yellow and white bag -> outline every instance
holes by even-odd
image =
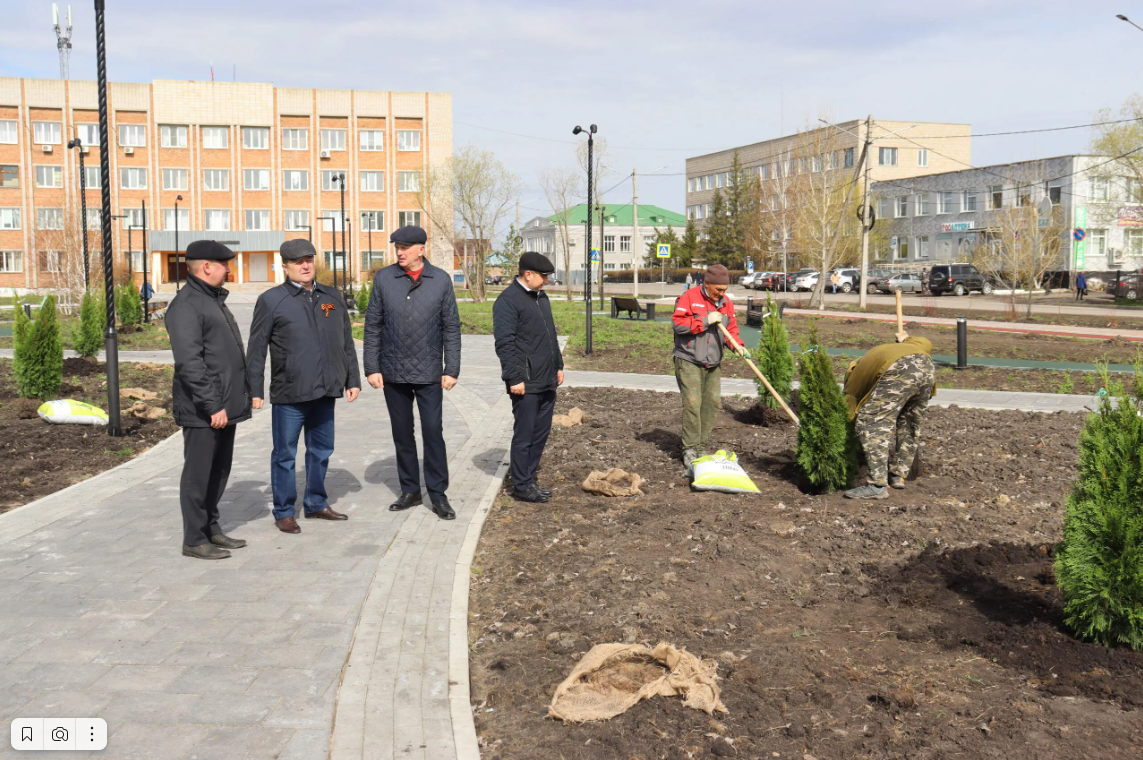
[[[714,454],[695,459],[692,464],[693,474],[692,487],[698,490],[717,491],[729,493],[760,493],[757,487],[737,462],[736,453],[720,449]]]
[[[37,410],[40,417],[47,422],[55,424],[67,424],[107,425],[109,420],[107,413],[95,406],[82,402],[64,399],[44,402]]]

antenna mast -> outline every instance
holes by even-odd
[[[72,46],[71,40],[72,34],[71,6],[67,7],[65,28],[61,28],[60,24],[58,4],[53,3],[52,8],[54,30],[56,35],[60,61],[60,78],[66,80],[70,79],[69,65],[70,53]]]

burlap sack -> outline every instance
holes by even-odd
[[[140,388],[122,388],[120,391],[120,396],[132,399],[136,399],[142,401],[151,401],[157,399],[157,393]]]
[[[605,472],[593,471],[582,484],[582,488],[586,491],[612,497],[626,497],[638,495],[642,495],[641,486],[644,481],[638,474],[632,473],[616,468],[611,468]]]
[[[609,719],[626,711],[643,699],[659,696],[684,696],[684,705],[711,714],[715,711],[728,712],[721,701],[715,661],[704,661],[685,651],[661,642],[652,650],[644,646],[611,643],[596,645],[580,661],[566,680],[558,686],[549,708],[549,717],[577,723]]]
[[[580,408],[576,407],[569,411],[567,415],[554,415],[552,419],[552,424],[564,427],[573,427],[581,425],[584,415]]]

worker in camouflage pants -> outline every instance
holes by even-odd
[[[852,364],[846,378],[844,393],[867,461],[868,483],[846,492],[848,498],[883,499],[888,497],[887,486],[902,490],[916,453],[921,425],[929,400],[935,392],[935,370],[931,355],[931,343],[926,339],[905,337],[901,342],[872,348],[861,360]]]

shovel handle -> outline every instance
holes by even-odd
[[[776,399],[795,425],[800,426],[800,420],[783,399],[774,389],[769,382],[756,366],[750,359],[744,359],[748,365],[763,384],[769,393]],[[742,346],[733,337],[720,321],[718,326],[726,341],[737,351],[742,351]]]

